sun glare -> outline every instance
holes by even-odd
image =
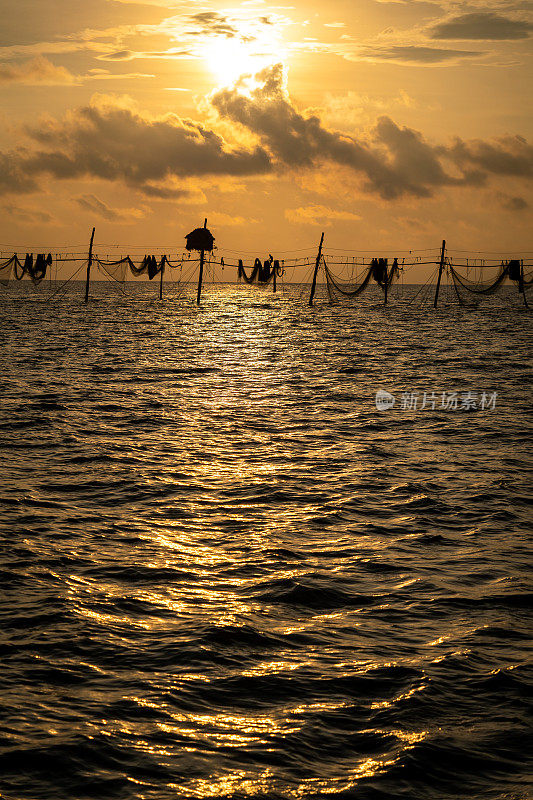
[[[256,30],[252,36],[244,28],[239,36],[227,37],[217,36],[211,38],[205,43],[203,57],[209,69],[220,86],[233,85],[241,75],[254,74],[267,67],[284,60],[285,56],[285,51],[277,35],[273,32],[262,31],[259,36]]]

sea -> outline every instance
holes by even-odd
[[[165,286],[163,301],[152,283],[93,283],[88,304],[83,303],[83,283],[36,287],[24,282],[0,290],[0,496],[0,797],[4,800],[304,800],[311,798],[370,800],[528,800],[533,797],[531,622],[532,589],[531,314],[516,292],[491,297],[476,308],[460,307],[445,286],[437,308],[421,287],[406,286],[385,305],[377,287],[357,299],[330,306],[320,286],[314,307],[307,305],[309,287],[284,286],[275,294],[263,287],[207,284],[198,308],[194,291]]]

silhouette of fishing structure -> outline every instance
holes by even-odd
[[[515,258],[503,260],[465,257],[460,251],[456,255],[448,253],[445,239],[433,258],[431,250],[421,251],[424,255],[415,255],[410,251],[408,257],[362,256],[338,256],[339,251],[324,252],[324,232],[315,257],[276,258],[270,252],[267,258],[256,257],[248,268],[243,257],[228,255],[214,258],[215,238],[208,228],[206,219],[203,226],[195,229],[185,236],[185,253],[173,261],[166,255],[145,254],[142,259],[129,255],[116,259],[100,257],[93,252],[95,229],[92,229],[88,256],[77,254],[28,253],[21,259],[16,253],[0,261],[0,284],[7,287],[13,278],[19,282],[27,276],[36,286],[42,283],[55,265],[57,275],[58,266],[66,262],[77,262],[81,265],[51,296],[56,295],[86,267],[85,302],[89,302],[92,265],[123,287],[128,274],[134,277],[145,276],[151,281],[159,275],[159,298],[163,299],[164,271],[179,270],[177,282],[182,287],[189,284],[198,268],[196,303],[200,305],[205,268],[210,269],[214,275],[215,267],[235,269],[237,281],[249,286],[271,287],[275,294],[287,271],[304,268],[309,271],[308,278],[300,286],[309,288],[308,305],[313,306],[318,285],[324,287],[327,301],[331,304],[354,302],[373,284],[382,290],[384,305],[388,303],[391,288],[403,278],[404,271],[412,267],[435,266],[434,271],[422,289],[428,289],[436,276],[433,304],[437,308],[443,275],[447,275],[448,302],[452,301],[464,306],[476,306],[485,298],[496,293],[507,283],[515,286],[529,309],[528,294],[533,286],[533,261]],[[183,278],[184,266],[189,268],[189,278]],[[197,259],[190,256],[197,252]],[[450,287],[454,295],[450,299]]]

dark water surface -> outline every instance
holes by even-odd
[[[500,309],[418,308],[403,301],[383,309],[373,297],[354,308],[309,308],[285,295],[234,287],[208,287],[201,311],[191,301],[154,300],[154,286],[140,284],[122,299],[103,291],[85,308],[77,286],[62,302],[48,303],[28,289],[9,290],[0,297],[2,498],[0,569],[0,796],[6,800],[234,798],[480,799],[522,800],[532,797],[530,732],[531,527],[527,498],[531,491],[530,434],[531,317],[524,307]],[[373,400],[380,387],[397,395],[395,408],[379,413]],[[440,408],[442,392],[458,392],[458,408]],[[403,409],[403,392],[418,392],[418,410]],[[497,393],[496,408],[480,409],[482,393]],[[476,393],[476,408],[461,408],[467,391]]]

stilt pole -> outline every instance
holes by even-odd
[[[160,274],[160,280],[159,295],[159,299],[162,300],[163,294],[163,282],[164,264],[164,260],[161,265]]]
[[[436,308],[439,294],[441,279],[444,266],[446,241],[444,239],[442,243],[438,277],[434,301],[434,308]]]
[[[384,300],[384,305],[387,305],[388,295],[388,289],[389,279],[388,266],[386,266],[385,271],[385,279]]]
[[[322,255],[322,250],[324,238],[324,232],[322,232],[321,238],[317,255],[316,260],[312,283],[310,296],[309,301],[309,307],[312,307],[313,303],[314,296],[316,288],[317,276],[320,263]]]
[[[521,261],[520,284],[519,291],[521,290],[523,295],[524,302],[526,307],[529,308],[529,305],[527,299],[525,290],[524,277],[524,273],[523,258]]]
[[[200,263],[198,284],[197,295],[197,305],[201,304],[200,303],[202,285],[203,277],[203,273],[205,257],[205,251],[202,249],[200,252]],[[204,228],[208,227],[207,226],[207,219],[205,219],[204,224]]]
[[[90,277],[90,273],[92,262],[92,256],[93,244],[95,232],[95,227],[93,227],[90,242],[88,261],[86,276],[85,301],[85,303],[88,303],[89,295]]]
[[[201,250],[200,255],[200,260],[199,275],[197,293],[197,305],[201,304],[200,303],[202,285],[205,254],[204,250]]]
[[[276,273],[276,269],[273,258],[274,257],[270,256],[273,265],[273,293],[276,293],[277,289],[276,279],[277,277]]]

